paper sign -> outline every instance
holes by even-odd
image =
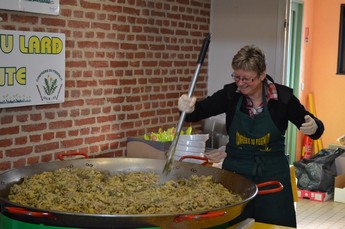
[[[3,9],[13,10],[17,11],[21,11],[39,13],[45,14],[58,15],[59,13],[59,0],[1,0],[0,8]]]
[[[52,33],[0,30],[0,108],[56,103],[60,103],[64,102],[65,88],[65,35],[60,33]]]

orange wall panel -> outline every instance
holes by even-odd
[[[304,90],[300,90],[300,99],[307,109],[309,108],[308,97],[309,92],[313,94],[315,108],[317,117],[323,121],[325,126],[325,132],[321,139],[324,148],[326,148],[331,144],[339,144],[336,140],[339,136],[345,134],[345,125],[343,120],[345,116],[345,75],[336,75],[338,48],[339,31],[340,13],[340,8],[341,4],[345,4],[345,0],[333,0],[329,1],[319,0],[304,0],[303,36],[301,74],[301,81],[304,85]],[[302,148],[302,140],[303,136],[299,133],[297,141],[297,153],[296,158],[299,159],[299,152]],[[305,29],[308,28],[309,32],[308,40],[305,39]]]

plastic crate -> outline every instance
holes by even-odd
[[[298,197],[302,199],[309,199],[313,201],[324,202],[329,200],[332,199],[334,194],[332,193],[322,192],[312,191],[308,190],[298,189]]]

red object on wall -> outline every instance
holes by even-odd
[[[310,159],[311,155],[312,155],[312,151],[313,141],[310,137],[305,135],[303,140],[304,150],[304,154],[302,155],[303,159]]]
[[[305,42],[308,42],[309,40],[309,27],[305,27]]]

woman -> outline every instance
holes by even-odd
[[[284,188],[281,192],[267,195],[257,195],[247,206],[242,214],[231,222],[230,226],[247,218],[253,218],[259,222],[292,227],[296,227],[296,219],[290,177],[290,168],[285,152],[285,134],[289,120],[303,133],[314,139],[318,139],[324,131],[323,123],[312,114],[307,111],[297,98],[293,94],[292,89],[282,85],[276,84],[270,76],[266,74],[266,62],[264,54],[257,46],[243,46],[233,58],[232,63],[234,83],[228,84],[222,89],[203,100],[197,102],[195,97],[190,98],[186,95],[180,96],[178,104],[179,110],[187,112],[185,121],[194,122],[224,113],[226,114],[226,126],[229,137],[229,141],[226,147],[226,157],[223,162],[222,168],[239,174],[251,180],[255,183],[261,183],[267,181],[278,180],[283,184]]]

